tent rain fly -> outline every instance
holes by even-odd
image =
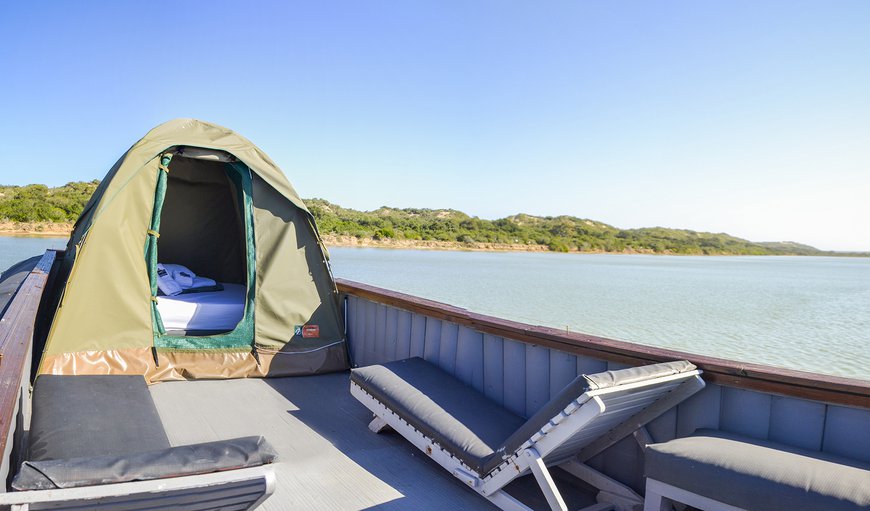
[[[316,373],[347,369],[348,362],[338,295],[330,272],[327,252],[319,237],[312,216],[278,167],[252,143],[225,128],[192,119],[178,119],[159,126],[130,148],[112,168],[77,221],[58,275],[65,283],[40,362],[40,374],[143,374],[151,382],[180,379],[280,376]],[[180,264],[216,282],[215,291],[186,295],[181,305],[190,308],[194,316],[206,317],[207,308],[235,301],[241,317],[235,327],[182,329],[166,327],[162,312],[172,300],[158,293],[157,263]]]

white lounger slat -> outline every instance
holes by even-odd
[[[605,411],[587,426],[564,442],[555,450],[545,456],[549,463],[551,458],[555,460],[562,458],[565,452],[571,452],[575,454],[580,449],[642,410],[659,396],[650,394],[646,400],[640,400],[630,403],[631,406],[622,405],[612,406],[610,402],[605,400]]]
[[[178,510],[183,511],[250,510],[260,505],[275,490],[275,477],[273,467],[262,466],[193,476],[75,488],[52,490],[24,491],[0,494],[0,506],[11,506],[12,511],[63,510],[68,511],[89,510],[136,511]]]
[[[639,389],[614,392],[607,395],[606,403],[609,410],[619,407],[630,406],[637,403],[647,403],[650,396],[656,399],[661,395],[661,392],[667,392],[679,386],[682,381],[676,381],[670,384],[666,384],[650,389]]]

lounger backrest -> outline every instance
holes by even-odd
[[[539,453],[548,463],[573,456],[594,442],[607,443],[608,432],[615,431],[618,426],[626,424],[627,434],[658,416],[673,405],[661,406],[642,417],[638,415],[687,381],[692,381],[691,394],[703,387],[703,382],[698,376],[697,367],[686,361],[678,361],[578,376],[536,413],[519,429],[506,440],[485,466],[486,471],[493,469],[521,449],[534,444]],[[570,417],[575,425],[562,430],[559,434],[548,434],[557,426]],[[632,427],[630,419],[636,416],[642,423]],[[617,437],[608,444],[614,443],[625,436],[616,431]]]
[[[496,452],[496,454],[501,453],[512,454],[518,450],[553,419],[578,400],[586,401],[585,393],[588,389],[588,382],[585,375],[579,375],[525,422],[517,431],[510,436]]]
[[[586,425],[550,452],[548,445],[541,445],[539,451],[548,460],[560,460],[579,453],[584,460],[603,450],[656,418],[692,394],[702,389],[705,385],[695,366],[686,361],[679,361],[590,375],[587,379],[599,388],[591,388],[586,394],[590,400],[599,401],[603,410]],[[590,452],[592,445],[598,446]]]
[[[206,474],[163,479],[98,485],[88,487],[0,493],[0,508],[4,509],[51,510],[81,511],[86,510],[123,511],[244,511],[256,509],[274,492],[276,484],[274,469],[268,465]]]

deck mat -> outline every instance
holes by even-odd
[[[456,479],[395,433],[375,435],[366,428],[372,414],[349,394],[349,374],[345,372],[305,377],[264,379],[210,380],[162,383],[149,387],[172,445],[201,442],[252,435],[264,435],[278,453],[279,462],[276,466],[277,490],[262,506],[262,510],[376,510],[381,511],[467,509],[497,510],[471,490],[457,483]],[[517,495],[522,500],[542,501],[534,495]]]

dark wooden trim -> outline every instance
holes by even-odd
[[[637,344],[541,326],[536,326],[476,313],[443,303],[347,280],[337,279],[338,288],[340,292],[471,328],[477,331],[531,344],[614,362],[636,365],[679,359],[689,360],[703,370],[705,380],[712,383],[805,399],[870,409],[870,381],[833,376],[736,361]]]
[[[0,453],[4,452],[11,439],[9,435],[16,418],[16,407],[18,403],[19,391],[22,381],[26,377],[25,370],[29,370],[27,360],[32,340],[37,313],[44,288],[56,256],[56,251],[48,250],[19,287],[0,322]]]

